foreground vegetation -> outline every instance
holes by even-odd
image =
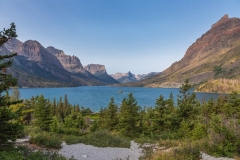
[[[14,113],[19,113],[19,118],[15,121],[25,126],[24,134],[31,136],[30,142],[48,148],[53,148],[60,149],[62,140],[68,144],[83,143],[101,147],[111,146],[114,147],[130,147],[130,140],[133,139],[140,143],[157,143],[161,146],[165,146],[165,149],[171,148],[171,152],[158,152],[153,154],[150,150],[145,158],[166,159],[199,159],[200,151],[216,156],[234,157],[239,156],[240,138],[240,98],[237,93],[233,93],[225,97],[220,97],[216,100],[211,99],[205,103],[205,101],[199,102],[196,98],[196,94],[191,92],[190,93],[191,85],[186,81],[179,90],[180,92],[177,103],[174,102],[172,93],[167,100],[161,95],[156,100],[155,107],[147,107],[141,108],[136,101],[132,93],[128,97],[123,99],[121,105],[117,106],[112,98],[106,108],[100,110],[99,113],[94,113],[89,109],[69,104],[67,96],[57,101],[54,99],[52,103],[42,95],[24,101],[18,104],[10,105],[10,107]],[[17,99],[12,95],[11,97]]]

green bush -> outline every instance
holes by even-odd
[[[32,136],[30,139],[30,143],[36,144],[40,146],[46,147],[47,148],[51,148],[60,149],[61,147],[61,143],[62,143],[60,138],[57,134],[44,132],[41,132],[37,134]]]
[[[206,151],[215,156],[221,156],[232,157],[235,155],[239,155],[240,153],[239,149],[240,147],[240,131],[239,133],[240,127],[239,120],[234,118],[227,118],[223,116],[219,115],[218,116],[214,116],[211,121],[211,125],[209,131],[209,140]]]
[[[64,140],[67,144],[71,144],[82,143],[87,144],[99,147],[124,147],[129,148],[130,146],[130,140],[126,138],[121,137],[116,135],[111,135],[109,132],[105,131],[95,131],[97,132],[90,133],[86,135],[81,136],[69,135],[64,135],[63,138],[63,142]]]
[[[63,140],[67,143],[66,144],[70,145],[71,144],[76,144],[81,142],[80,139],[80,137],[79,136],[71,135],[67,135],[69,136],[64,136]]]
[[[95,131],[97,132],[90,133],[90,134],[79,137],[79,140],[81,143],[93,145],[99,147],[124,147],[129,148],[130,146],[130,140],[126,138],[121,137],[116,135],[111,135],[109,132],[105,131]]]
[[[73,135],[78,136],[85,135],[86,133],[86,132],[79,130],[81,129],[73,128],[59,128],[56,132],[56,133],[69,135]]]
[[[203,138],[207,136],[207,132],[206,125],[202,124],[198,122],[194,124],[194,129],[192,131],[192,139],[194,140],[198,140]]]
[[[3,160],[75,160],[72,158],[68,159],[54,152],[44,153],[39,151],[37,152],[33,152],[28,149],[24,147],[21,147],[17,148],[12,148],[12,150],[10,151],[1,151],[0,154],[0,159]]]
[[[176,159],[192,160],[199,160],[200,158],[200,151],[198,146],[193,145],[190,143],[184,145],[179,148],[177,148],[173,150],[173,154]]]
[[[0,154],[0,159],[3,160],[25,160],[24,156],[19,152],[17,151],[1,151]]]

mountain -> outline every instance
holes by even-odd
[[[136,75],[132,73],[130,71],[126,73],[119,73],[119,72],[115,74],[111,75],[112,77],[121,83],[137,82],[138,81],[154,76],[160,73],[161,72],[153,72],[146,74],[140,74]]]
[[[37,41],[29,40],[23,43],[16,39],[13,39],[0,48],[0,55],[6,54],[10,54],[12,52],[17,52],[19,55],[14,57],[13,66],[8,70],[12,75],[18,79],[18,83],[19,87],[61,87],[70,86],[93,85],[106,85],[107,83],[102,81],[90,73],[83,68],[78,69],[83,72],[79,73],[72,73],[68,71],[66,65],[58,60],[57,56],[53,55],[38,42]],[[71,58],[72,61],[78,61],[78,58],[72,57]],[[76,66],[76,71],[78,70]],[[86,74],[83,73],[86,72]]]
[[[119,84],[119,82],[107,74],[107,73],[106,69],[104,65],[96,64],[90,64],[86,66],[84,66],[85,69],[92,74],[100,79],[100,80],[110,84]]]
[[[240,62],[240,18],[229,18],[228,15],[224,15],[219,21],[212,25],[209,31],[208,31],[199,38],[188,48],[184,56],[181,60],[174,63],[160,74],[136,83],[127,85],[134,86],[163,87],[179,87],[183,83],[185,79],[189,79],[190,83],[196,83],[194,84],[203,83],[208,80],[222,78],[240,79],[240,67],[239,69]]]
[[[74,56],[67,55],[61,50],[55,48],[51,46],[49,47],[47,47],[46,50],[57,58],[60,62],[64,69],[72,73],[86,73],[86,71],[83,67],[78,57],[77,57],[73,55]]]
[[[47,47],[46,50],[53,55],[59,60],[63,67],[63,68],[69,72],[73,73],[75,75],[84,77],[89,78],[96,79],[100,80],[98,78],[86,70],[82,65],[78,57],[74,56],[66,55],[64,52],[64,51],[57,49],[51,46],[49,47]],[[105,82],[103,83],[109,83],[107,82],[103,81]]]

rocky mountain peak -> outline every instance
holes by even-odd
[[[229,19],[228,14],[225,14],[221,19],[214,24],[212,25],[211,29],[220,25],[228,21]]]
[[[104,65],[96,64],[90,64],[86,66],[84,66],[85,69],[94,75],[98,75],[107,73],[106,70],[105,66]]]
[[[64,51],[57,49],[51,46],[50,46],[46,48],[46,50],[57,58],[61,63],[64,68],[65,69],[70,72],[73,73],[84,73],[86,72],[81,63],[78,57],[74,56],[66,55],[64,52]]]
[[[84,66],[85,69],[92,74],[97,77],[101,80],[110,84],[117,84],[119,83],[116,79],[112,78],[109,74],[108,76],[106,69],[104,65],[96,64],[90,64],[86,66]]]
[[[22,42],[15,38],[12,38],[12,39],[8,41],[8,42],[4,44],[7,49],[11,52],[18,52],[20,48],[23,43],[24,42]]]
[[[45,49],[49,50],[47,51],[56,56],[62,55],[65,55],[65,53],[61,50],[55,48],[55,47],[50,46]]]
[[[16,52],[20,55],[25,57],[29,60],[34,61],[45,62],[56,65],[57,66],[61,68],[63,68],[63,67],[56,57],[50,54],[49,53],[38,41],[32,40],[27,40],[27,41],[21,44],[19,48]],[[17,41],[13,41],[13,43],[16,42]]]

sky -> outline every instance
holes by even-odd
[[[68,55],[74,55],[78,57],[83,65],[91,64],[104,64],[109,75],[118,72],[125,73],[129,71],[135,74],[143,74],[151,72],[160,72],[168,68],[173,62],[178,61],[183,57],[187,49],[203,34],[210,29],[213,24],[226,14],[230,17],[240,17],[240,0],[1,0],[0,7],[0,31],[4,28],[8,28],[13,21],[16,24],[18,39],[23,42],[30,39],[36,40],[45,47],[52,46],[63,51]]]

